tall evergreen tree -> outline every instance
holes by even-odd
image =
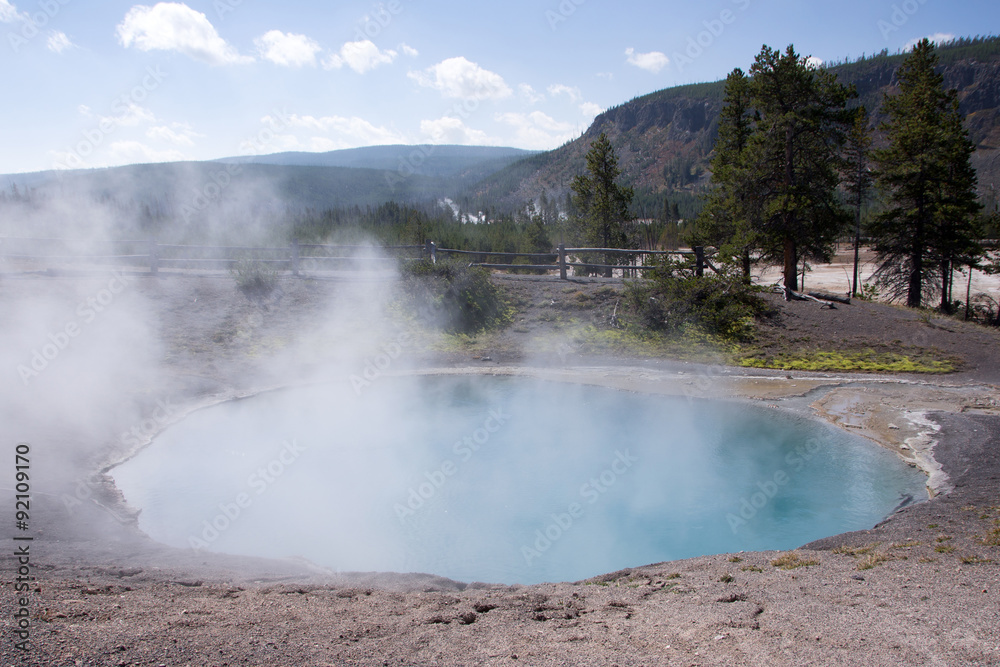
[[[602,132],[592,144],[586,156],[587,173],[576,176],[572,181],[573,205],[578,214],[578,219],[584,242],[594,247],[611,248],[624,248],[626,243],[626,224],[630,218],[629,210],[634,194],[632,188],[616,183],[621,171],[618,166],[618,159],[606,134]],[[617,263],[618,256],[606,254],[604,263],[609,265]],[[605,272],[610,276],[610,268]]]
[[[872,136],[869,126],[869,115],[863,104],[855,109],[854,121],[848,133],[844,151],[844,166],[843,183],[849,197],[849,203],[854,210],[855,219],[854,240],[854,267],[852,287],[852,295],[858,295],[861,228],[862,209],[871,192],[873,179],[870,170]]]
[[[722,110],[720,114],[718,136],[713,152],[711,164],[713,182],[716,186],[708,196],[705,207],[697,220],[692,239],[696,244],[717,246],[724,256],[739,256],[745,280],[750,280],[751,254],[758,246],[756,232],[760,217],[760,194],[755,185],[747,154],[756,120],[751,104],[749,81],[741,69],[736,68],[727,76]]]
[[[924,39],[919,42],[898,70],[899,94],[884,97],[883,109],[889,119],[882,125],[888,139],[888,146],[875,152],[878,184],[888,199],[889,207],[875,222],[872,229],[879,263],[876,276],[892,297],[905,295],[908,307],[921,307],[926,289],[940,284],[942,310],[949,310],[951,272],[957,266],[974,264],[981,249],[976,241],[975,218],[980,207],[976,199],[976,176],[970,160],[975,147],[964,127],[955,90],[946,91],[943,86],[943,76],[935,71],[938,59],[930,40]]]
[[[813,67],[789,45],[783,54],[765,45],[750,70],[750,100],[759,116],[747,152],[754,172],[751,178],[761,197],[761,232],[765,254],[782,260],[786,293],[798,288],[797,268],[800,255],[826,260],[832,252],[832,243],[849,218],[837,200],[839,153],[852,117],[845,104],[854,94],[853,89],[838,83],[834,75],[824,69]]]

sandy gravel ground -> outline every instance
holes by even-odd
[[[355,301],[338,308],[353,280],[283,280],[278,298],[254,304],[238,294],[225,276],[172,275],[156,279],[135,275],[130,293],[147,326],[119,346],[139,347],[149,364],[106,382],[78,383],[78,393],[111,385],[106,419],[60,420],[63,395],[47,389],[53,406],[40,418],[27,403],[4,406],[2,427],[9,453],[17,441],[65,446],[59,464],[46,467],[33,495],[30,600],[30,650],[17,650],[15,529],[6,530],[0,603],[3,631],[0,665],[901,665],[1000,665],[1000,422],[996,334],[957,323],[933,322],[901,309],[862,303],[851,305],[852,328],[829,336],[879,336],[893,327],[914,344],[942,346],[966,361],[961,373],[943,376],[898,376],[760,371],[709,366],[591,350],[573,338],[574,325],[607,325],[618,286],[597,280],[567,284],[527,278],[504,279],[519,309],[515,323],[501,335],[464,345],[427,337],[392,372],[529,373],[557,379],[668,394],[740,397],[779,409],[814,415],[872,439],[926,470],[933,500],[904,507],[871,530],[831,537],[790,552],[724,554],[636,567],[582,582],[518,586],[459,583],[423,574],[335,574],[299,560],[270,561],[167,548],[143,536],[109,479],[93,473],[133,451],[138,443],[117,437],[169,396],[169,416],[140,432],[143,441],[196,407],[283,383],[291,376],[314,374],[338,356],[332,325],[367,321],[373,315]],[[107,277],[19,274],[0,277],[0,307],[13,314],[43,298],[62,299],[71,306]],[[788,326],[833,331],[836,314],[812,304],[792,303],[783,314]],[[82,479],[90,493],[80,504],[67,508],[63,494],[76,492]],[[11,525],[15,498],[7,489],[1,493]],[[370,281],[371,294],[386,289],[384,281]]]

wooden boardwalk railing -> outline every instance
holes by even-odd
[[[567,279],[570,269],[586,272],[622,271],[624,275],[637,275],[644,269],[653,268],[645,264],[647,258],[666,255],[694,256],[697,275],[702,275],[705,266],[713,268],[702,249],[668,251],[604,248],[567,248],[561,244],[551,252],[519,253],[439,248],[431,239],[420,245],[368,246],[303,243],[293,242],[287,246],[211,246],[159,243],[155,240],[122,240],[106,242],[95,251],[90,241],[77,239],[0,237],[0,268],[18,264],[38,268],[69,264],[111,265],[117,267],[148,267],[150,274],[157,275],[161,269],[229,269],[237,262],[248,258],[299,275],[304,271],[314,272],[342,268],[354,270],[422,258],[436,262],[439,255],[469,258],[469,265],[498,270],[558,271],[561,279]],[[627,263],[610,264],[590,262],[585,259],[594,255],[623,257]],[[527,263],[515,263],[516,259],[526,259]],[[491,261],[509,259],[510,263]]]

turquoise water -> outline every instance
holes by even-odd
[[[200,411],[164,432],[154,444],[112,472],[130,505],[141,508],[140,527],[155,539],[174,546],[267,557],[299,556],[338,571],[427,572],[460,580],[511,583],[576,580],[627,567],[712,553],[790,548],[840,532],[872,527],[908,496],[925,499],[925,476],[882,448],[823,424],[735,402],[688,400],[516,378],[458,377],[382,378],[356,391],[349,382],[274,392]]]

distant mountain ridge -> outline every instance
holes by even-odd
[[[138,164],[107,168],[39,172],[4,176],[0,201],[17,209],[17,217],[30,216],[30,209],[59,201],[76,211],[78,217],[103,215],[92,204],[112,206],[112,217],[124,225],[129,217],[145,220],[179,220],[188,226],[220,219],[272,218],[295,211],[374,207],[389,201],[410,204],[426,204],[450,195],[535,152],[516,148],[436,145],[370,147],[322,153],[286,153],[226,158],[217,161]]]
[[[506,147],[422,144],[424,145],[386,145],[344,149],[320,153],[308,152],[287,152],[256,156],[240,156],[220,159],[215,161],[226,163],[363,168],[435,177],[469,179],[482,172],[484,176],[510,164],[540,152]]]
[[[580,137],[552,151],[537,152],[505,147],[437,145],[387,145],[317,153],[293,152],[224,158],[216,161],[149,164],[100,169],[43,172],[5,176],[0,200],[16,203],[20,214],[26,215],[31,202],[72,198],[74,202],[113,202],[124,217],[141,210],[144,219],[167,220],[181,218],[187,223],[223,218],[272,217],[279,212],[375,206],[391,200],[403,204],[430,204],[445,198],[453,199],[463,212],[491,211],[492,216],[522,210],[527,203],[543,197],[561,202],[567,195],[572,178],[585,170],[585,155],[592,140],[606,132],[619,157],[624,181],[636,189],[635,213],[641,217],[659,216],[669,201],[684,219],[698,210],[710,177],[708,170],[724,94],[724,80],[669,88],[644,95],[602,112]],[[1000,179],[1000,37],[961,39],[937,49],[946,86],[957,89],[971,137],[978,147],[972,161],[979,174],[980,190],[989,207],[995,207]],[[833,64],[829,67],[843,82],[855,84],[861,102],[872,112],[873,124],[878,124],[882,97],[896,86],[895,71],[906,55],[882,53],[855,61]],[[737,63],[746,70],[751,63]]]
[[[544,194],[551,200],[565,198],[573,176],[585,170],[585,155],[591,142],[603,132],[607,134],[617,153],[625,182],[637,189],[638,214],[658,214],[664,198],[687,203],[689,212],[697,203],[697,196],[708,184],[710,155],[717,136],[718,118],[724,96],[724,80],[669,88],[645,95],[601,113],[582,136],[552,151],[533,156],[495,173],[463,193],[459,199],[466,208],[516,209]],[[967,126],[978,149],[973,160],[979,174],[981,192],[993,192],[1000,183],[1000,37],[958,40],[937,50],[946,87],[958,89],[961,111],[967,115]],[[896,84],[895,72],[906,55],[883,53],[853,62],[834,64],[829,68],[841,81],[856,85],[860,101],[872,114],[874,126],[883,119],[878,113],[884,93],[892,91]],[[733,64],[747,71],[751,63]]]

